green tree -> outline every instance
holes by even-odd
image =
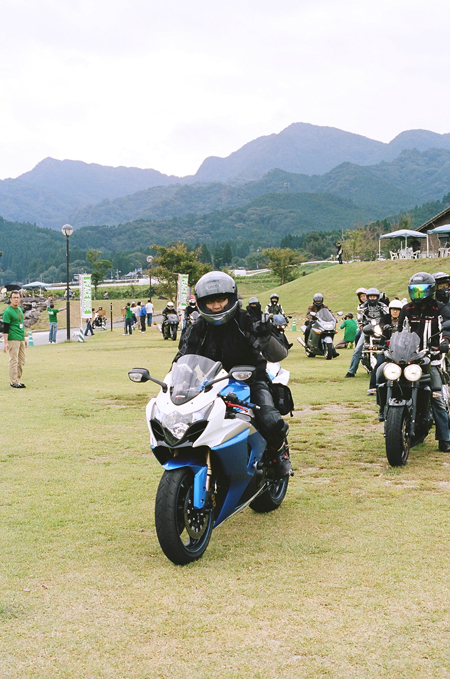
[[[91,265],[92,269],[92,281],[94,288],[94,299],[97,299],[97,289],[99,284],[103,281],[106,274],[108,270],[112,267],[112,263],[108,260],[100,260],[101,250],[89,250],[86,255],[86,261]]]
[[[176,302],[177,280],[178,273],[188,274],[189,278],[189,285],[192,286],[205,273],[211,270],[211,266],[203,263],[199,261],[200,249],[189,251],[185,243],[176,243],[175,245],[168,247],[153,245],[152,249],[156,251],[157,255],[153,261],[152,276],[159,280],[158,291],[163,296],[168,297],[171,301]]]
[[[268,258],[270,267],[275,275],[279,278],[281,285],[298,277],[298,267],[302,260],[300,254],[297,252],[288,248],[271,248],[263,250],[263,254]]]

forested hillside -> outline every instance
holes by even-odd
[[[328,194],[266,194],[244,206],[233,209],[216,211],[205,215],[193,215],[167,220],[141,220],[116,226],[100,226],[79,228],[70,238],[71,275],[81,270],[91,270],[85,256],[90,248],[102,251],[104,258],[111,260],[114,270],[119,269],[123,274],[139,266],[146,267],[146,258],[153,244],[164,245],[171,242],[184,241],[192,247],[203,244],[204,261],[210,261],[213,256],[215,266],[229,265],[257,267],[263,260],[260,254],[265,247],[287,247],[301,250],[306,259],[323,259],[335,252],[335,242],[352,221],[362,226],[366,223],[359,208],[351,202]],[[65,280],[65,237],[59,232],[29,224],[9,222],[0,218],[0,249],[3,253],[0,263],[0,282],[6,283],[28,279],[43,279],[48,282]],[[413,209],[407,215],[399,213],[376,223],[381,232],[388,232],[393,224],[406,217],[413,227],[417,227],[450,205],[450,192],[443,199],[424,204]]]

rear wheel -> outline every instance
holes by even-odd
[[[390,407],[388,411],[385,423],[385,437],[386,453],[389,464],[394,467],[406,465],[409,453],[411,443],[409,430],[410,426],[410,421],[409,414],[406,408],[396,407]]]
[[[192,470],[185,467],[164,472],[158,488],[155,506],[155,523],[158,540],[165,555],[174,563],[178,565],[184,565],[199,559],[205,551],[209,543],[213,525],[213,517],[211,512],[194,508],[193,503],[193,486],[194,478]]]
[[[262,493],[250,503],[250,507],[257,513],[267,513],[276,510],[282,503],[285,497],[287,491],[289,480],[289,474],[284,479],[275,481]]]

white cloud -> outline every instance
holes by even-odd
[[[294,121],[333,126],[387,141],[403,130],[418,127],[449,133],[447,110],[450,55],[446,47],[450,10],[448,0],[373,1],[288,0],[280,6],[266,0],[231,0],[227,3],[172,0],[160,4],[146,0],[72,0],[69,4],[55,0],[1,0],[0,15],[2,28],[0,86],[0,177],[14,176],[28,170],[44,157],[70,158],[113,165],[122,164],[151,167],[170,174],[193,174],[207,155],[227,155],[254,137],[279,131]]]

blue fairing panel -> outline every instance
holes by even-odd
[[[220,391],[220,394],[224,396],[230,393],[235,393],[239,400],[244,401],[250,401],[250,388],[245,383],[230,381],[229,384]]]
[[[201,509],[205,506],[206,498],[206,489],[207,467],[206,465],[199,465],[185,458],[177,457],[171,459],[163,465],[163,468],[168,471],[178,468],[187,467],[193,471],[194,475],[194,493],[193,504],[196,509]]]

